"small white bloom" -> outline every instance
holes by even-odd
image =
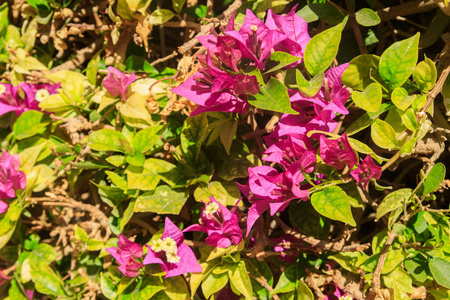
[[[252,31],[256,32],[258,29],[259,28],[255,25],[251,25],[250,28]]]
[[[203,212],[205,213],[203,214],[209,215],[213,214],[217,212],[219,208],[219,206],[217,202],[210,202],[205,208]]]
[[[351,295],[346,295],[338,298],[340,299],[338,300],[353,300],[353,297],[349,296]]]
[[[4,94],[6,91],[6,87],[4,85],[0,84],[0,94]]]
[[[175,241],[170,237],[167,237],[162,240],[162,249],[167,252],[165,253],[172,252],[177,252],[177,246]]]
[[[170,263],[179,263],[180,261],[180,257],[178,256],[176,252],[166,252],[167,261]]]
[[[50,95],[48,91],[45,89],[38,89],[40,90],[36,91],[35,98],[36,101],[40,102],[42,101]]]
[[[158,240],[153,241],[150,247],[155,253],[157,253],[163,250],[163,243],[162,239],[158,239]]]

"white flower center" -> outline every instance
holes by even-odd
[[[167,238],[162,239],[162,249],[167,252],[177,252],[177,246],[175,241],[170,237],[165,237]]]
[[[48,91],[45,89],[38,89],[40,90],[36,91],[35,97],[36,101],[40,102],[42,101],[50,95]]]
[[[351,300],[354,298],[349,295],[344,295],[346,296],[339,297],[339,300]]]
[[[210,215],[216,213],[218,211],[219,207],[218,203],[214,202],[212,202],[208,204],[205,208],[204,212],[206,215]]]
[[[178,256],[176,252],[166,252],[167,261],[170,263],[179,263],[180,261],[180,257]]]
[[[163,250],[163,241],[160,239],[153,241],[150,247],[151,247],[152,250],[156,253],[157,253]]]
[[[256,32],[258,29],[259,28],[255,25],[251,25],[250,28],[252,31]]]
[[[0,94],[4,94],[6,91],[6,87],[4,85],[0,84]]]

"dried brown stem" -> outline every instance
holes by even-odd
[[[160,58],[156,60],[149,64],[152,66],[154,66],[158,64],[166,61],[172,58],[177,56],[179,52],[173,51],[173,53],[162,58]]]
[[[402,16],[411,15],[428,11],[433,9],[437,6],[434,0],[420,0],[416,1],[409,2],[395,6],[385,8],[377,11],[377,13],[383,22],[384,21],[394,19],[398,16]]]
[[[102,45],[104,40],[102,36],[101,38],[96,39],[91,45],[78,51],[77,50],[77,55],[72,59],[52,69],[51,68],[51,72],[55,72],[63,70],[74,70],[81,66],[84,62],[91,58],[95,53]]]
[[[376,268],[372,278],[372,287],[369,293],[368,299],[374,299],[380,294],[381,284],[381,272],[386,259],[389,252],[389,249],[392,243],[397,235],[393,230],[388,233],[388,237],[384,246],[381,252],[379,260]]]

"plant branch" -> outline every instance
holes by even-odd
[[[391,230],[388,234],[388,237],[384,246],[381,252],[380,259],[379,257],[378,263],[372,278],[372,287],[369,293],[369,295],[368,299],[376,299],[376,298],[380,292],[381,284],[381,272],[386,259],[389,252],[389,249],[392,243],[396,237],[397,236],[395,232]]]

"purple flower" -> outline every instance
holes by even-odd
[[[326,300],[352,300],[353,298],[338,287],[335,283],[331,282],[331,283],[324,285],[324,294],[325,298],[322,299]]]
[[[138,244],[127,239],[124,235],[120,234],[119,236],[118,247],[107,248],[106,251],[110,253],[116,260],[120,265],[118,269],[126,276],[131,277],[137,277],[140,273],[140,268],[145,265],[139,261],[143,255],[143,248]]]
[[[39,105],[40,102],[50,95],[57,93],[57,89],[60,88],[60,83],[54,84],[33,84],[21,83],[20,85],[22,89],[25,93],[26,97],[23,102],[24,107],[24,111],[29,110],[40,110]]]
[[[213,197],[211,195],[209,203],[205,203],[205,206],[201,214],[200,224],[195,224],[188,227],[182,232],[191,231],[197,231],[206,232],[208,236],[205,241],[210,246],[222,248],[228,248],[231,244],[238,245],[242,238],[242,232],[240,228],[236,209],[237,207],[237,203],[235,206],[232,213],[224,206]]]
[[[170,219],[166,217],[165,222],[165,229],[160,239],[153,241],[151,245],[146,245],[148,248],[148,252],[144,260],[144,264],[150,264],[155,263],[160,264],[162,268],[166,273],[165,278],[193,272],[202,272],[202,268],[198,262],[193,252],[190,247],[183,243],[184,239],[183,233],[179,229],[178,227],[174,225]]]
[[[368,183],[372,178],[377,179],[381,177],[382,172],[382,168],[376,165],[373,161],[372,157],[369,155],[367,155],[364,160],[361,161],[356,169],[350,172],[351,176],[354,177],[358,184],[361,183],[363,184],[363,189],[366,190]]]
[[[290,201],[293,199],[299,198],[303,200],[307,200],[309,194],[309,190],[302,190],[297,184],[293,184],[292,180],[288,176],[287,172],[280,173],[274,168],[267,166],[256,166],[258,167],[249,168],[249,180],[248,185],[238,185],[241,191],[252,204],[251,208],[249,209],[247,223],[247,235],[260,215],[270,208],[270,214],[273,215],[278,211],[282,211],[288,206]]]
[[[277,30],[287,37],[286,38],[273,47],[275,51],[283,51],[298,57],[303,57],[306,46],[310,39],[308,32],[308,26],[307,22],[295,13],[297,5],[292,8],[290,12],[284,16],[276,15],[270,8],[268,11],[266,22],[267,27],[272,30]],[[294,66],[301,62],[299,60]]]
[[[243,113],[248,109],[249,105],[246,99],[247,94],[254,95],[259,92],[259,86],[256,77],[244,74],[231,74],[222,70],[215,66],[212,60],[213,56],[207,55],[199,57],[203,68],[199,69],[200,72],[188,78],[184,83],[177,87],[172,89],[172,92],[184,97],[199,105],[199,107],[190,115],[195,115],[202,112],[209,111],[223,111],[239,113]]]
[[[133,71],[129,76],[128,76],[120,71],[112,67],[108,67],[108,73],[106,77],[103,82],[104,87],[113,97],[117,97],[121,95],[123,100],[126,101],[126,94],[128,90],[129,85],[137,79]]]
[[[4,83],[0,83],[0,115],[13,111],[15,112],[17,116],[21,115],[24,112],[30,110],[36,110],[40,111],[39,102],[46,98],[49,95],[57,93],[57,89],[60,87],[60,83],[56,84],[34,84],[20,83],[20,85],[14,86]],[[21,99],[18,92],[20,86],[26,95],[25,99]]]
[[[357,157],[355,151],[351,147],[348,140],[347,135],[344,133],[341,137],[335,140],[331,140],[323,136],[324,135],[320,136],[320,156],[324,162],[328,165],[340,170],[346,166],[350,169],[358,162]]]
[[[11,155],[3,149],[3,153],[0,157],[0,199],[6,200],[12,198],[16,197],[15,190],[20,189],[24,189],[26,185],[26,176],[24,172],[18,170],[20,166],[20,159],[18,154]],[[0,204],[0,209],[3,213],[7,208],[7,204],[4,202]]]

